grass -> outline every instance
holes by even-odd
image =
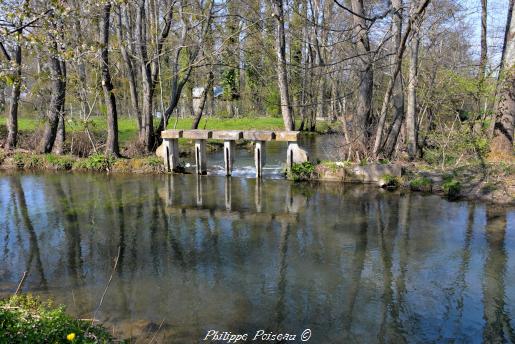
[[[253,129],[260,130],[284,130],[282,118],[272,117],[244,118],[214,118],[210,117],[202,119],[199,125],[198,129],[229,130],[249,130]],[[67,122],[67,132],[83,131],[86,126],[92,131],[105,131],[107,127],[106,117],[96,116],[91,118],[87,124],[74,119]],[[122,145],[129,141],[137,136],[137,123],[135,118],[125,117],[118,118],[119,140]],[[26,117],[20,116],[18,123],[20,132],[32,132],[39,128],[43,127],[44,121],[36,117]],[[190,129],[193,122],[193,118],[184,118],[178,120],[176,129]],[[173,128],[175,122],[175,118],[171,118],[169,122],[168,128]],[[6,116],[0,117],[0,125],[6,125]],[[155,126],[159,123],[156,119]]]
[[[427,192],[431,191],[432,186],[432,182],[430,178],[423,176],[417,176],[409,182],[410,189],[413,191],[422,191]]]

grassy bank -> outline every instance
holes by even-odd
[[[198,129],[228,130],[282,130],[284,127],[282,118],[274,117],[240,118],[215,118],[209,117],[201,120]],[[86,122],[82,121],[77,118],[69,119],[67,123],[67,131],[70,133],[84,131],[86,127],[93,132],[105,132],[107,127],[106,118],[95,116]],[[120,117],[118,121],[120,144],[123,145],[137,137],[137,123],[135,118],[125,117]],[[29,133],[34,132],[43,127],[44,123],[42,119],[34,117],[22,117],[19,118],[19,131],[22,133]],[[193,118],[182,118],[177,121],[176,129],[190,129],[193,122]],[[317,127],[317,131],[324,132],[329,129],[329,124],[325,122],[321,122]],[[6,125],[6,116],[0,117],[0,125]],[[173,128],[175,124],[175,119],[171,119],[168,128]],[[155,125],[158,126],[158,121],[155,121]]]
[[[71,155],[37,154],[29,152],[18,151],[14,152],[7,152],[0,149],[0,169],[9,170],[26,170],[41,171],[45,170],[58,171],[83,171],[106,172],[133,173],[163,173],[164,169],[162,159],[153,155],[128,159],[124,158],[116,158],[99,154],[94,154],[85,158],[81,158]]]

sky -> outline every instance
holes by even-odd
[[[488,0],[487,26],[488,54],[489,60],[493,66],[499,63],[502,50],[509,0]],[[481,19],[481,0],[458,0],[465,10],[465,21],[472,30],[473,33],[472,42],[474,42],[473,53],[479,57],[480,51]]]

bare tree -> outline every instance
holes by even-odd
[[[110,154],[115,156],[119,156],[118,131],[118,119],[115,94],[113,92],[113,86],[109,69],[109,60],[108,58],[109,54],[108,50],[109,46],[109,32],[111,8],[112,6],[110,2],[107,2],[103,8],[103,14],[101,24],[101,59],[102,81],[102,87],[104,92],[104,96],[107,107],[107,124],[108,126],[106,148],[105,150],[106,154]]]
[[[134,68],[134,62],[127,46],[132,47],[133,41],[134,41],[132,33],[133,29],[130,24],[128,13],[127,14],[128,9],[127,5],[120,5],[118,9],[118,21],[117,30],[118,40],[121,42],[120,47],[122,58],[126,66],[132,110],[137,120],[138,127],[138,131],[141,131],[142,123],[142,116],[139,103],[137,81],[137,69]],[[125,23],[125,32],[124,29],[124,21]]]
[[[402,70],[400,70],[394,82],[393,99],[392,103],[394,108],[393,121],[383,147],[383,152],[386,157],[390,158],[392,155],[395,149],[402,124],[404,120],[404,92],[402,76]],[[392,10],[393,8],[392,18],[393,54],[391,59],[392,67],[392,73],[395,73],[395,53],[399,50],[401,42],[402,36],[403,6],[403,0],[392,0]]]
[[[166,4],[164,17],[162,21],[162,26],[153,55],[149,58],[148,47],[148,39],[146,15],[146,0],[139,0],[136,19],[136,40],[138,49],[142,81],[142,122],[140,134],[140,140],[149,152],[153,150],[155,141],[153,121],[153,98],[155,89],[158,79],[159,68],[158,57],[161,55],[164,44],[170,32],[174,1],[167,1]]]
[[[39,152],[44,153],[50,153],[54,145],[57,134],[59,119],[64,116],[62,114],[66,91],[65,74],[61,60],[57,54],[58,48],[56,41],[54,40],[50,54],[50,61],[49,65],[50,69],[50,75],[52,82],[52,87],[50,104],[47,113],[43,135],[39,147]]]
[[[412,13],[408,21],[407,27],[402,37],[395,59],[395,68],[392,76],[389,82],[384,96],[378,123],[376,130],[376,135],[373,150],[373,155],[376,156],[378,155],[382,146],[383,133],[386,120],[387,112],[393,92],[396,77],[399,73],[401,68],[403,55],[406,48],[406,43],[412,31],[414,25],[420,21],[420,18],[424,12],[430,1],[431,0],[423,0],[419,5],[415,7],[416,4],[413,4]]]
[[[286,64],[286,46],[284,22],[284,15],[283,0],[270,0],[276,25],[275,40],[275,46],[277,62],[277,77],[281,103],[280,105],[285,129],[289,131],[294,129],[294,122],[292,114],[289,96],[289,91]]]
[[[491,148],[493,153],[508,154],[513,156],[513,138],[515,122],[515,21],[513,17],[514,0],[510,0],[509,9],[507,20],[502,57],[502,67],[500,72],[498,100],[495,112],[496,117]]]
[[[370,53],[371,52],[368,34],[368,29],[363,4],[363,0],[351,0],[353,14],[354,32],[357,48],[358,55],[357,74],[359,78],[359,88],[356,107],[356,113],[353,120],[354,124],[356,141],[363,152],[367,150],[367,141],[370,136],[372,112],[373,80],[374,80],[373,69]]]
[[[18,134],[18,110],[22,77],[22,52],[20,44],[16,43],[14,49],[14,62],[2,44],[4,55],[8,61],[12,61],[14,66],[13,81],[12,89],[9,104],[9,112],[7,120],[7,126],[8,134],[5,149],[12,149],[16,147]]]
[[[417,145],[417,96],[416,92],[418,80],[418,63],[420,40],[419,32],[421,20],[421,18],[417,17],[413,26],[413,33],[410,45],[408,87],[408,92],[406,120],[406,139],[408,155],[411,160],[416,158],[418,148]],[[415,6],[416,2],[412,4]]]

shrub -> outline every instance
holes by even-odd
[[[62,156],[51,154],[47,154],[46,157],[47,162],[49,165],[57,170],[69,170],[73,167],[74,159],[68,156]]]
[[[432,182],[430,178],[423,176],[418,176],[411,180],[409,184],[411,190],[414,191],[422,191],[427,192],[431,191],[432,186]]]
[[[41,158],[40,156],[31,154],[25,157],[25,168],[33,169],[40,168],[42,163]]]
[[[294,163],[290,171],[288,171],[288,179],[290,179],[294,181],[298,181],[309,180],[313,178],[313,175],[315,170],[315,166],[313,163],[309,162],[304,162],[302,163]]]
[[[111,167],[115,161],[115,158],[109,155],[105,155],[100,153],[96,153],[85,159],[77,161],[75,167],[79,169],[83,169],[99,171],[108,171]]]
[[[467,162],[479,162],[484,161],[489,151],[489,139],[484,132],[476,133],[469,122],[458,123],[455,129],[443,128],[429,132],[427,137],[426,144],[423,151],[423,159],[428,163],[432,165],[437,165],[446,166],[463,164]]]
[[[395,189],[399,187],[401,183],[400,184],[400,179],[396,176],[386,174],[382,176],[381,181],[381,187],[389,189]]]
[[[13,161],[17,168],[22,169],[25,167],[25,154],[18,152],[13,155]]]
[[[155,167],[161,166],[163,164],[163,160],[159,157],[155,156],[150,156],[146,158],[146,163],[147,161],[148,166]]]
[[[69,342],[78,343],[108,343],[113,342],[113,339],[107,331],[101,326],[97,325],[93,325],[89,322],[75,319],[67,315],[62,306],[56,307],[50,302],[43,302],[39,299],[30,295],[19,295],[0,301],[0,342],[13,343],[65,343]]]
[[[460,195],[461,186],[460,182],[457,180],[452,176],[446,176],[444,179],[442,186],[443,190],[448,197],[451,198],[456,198]]]

